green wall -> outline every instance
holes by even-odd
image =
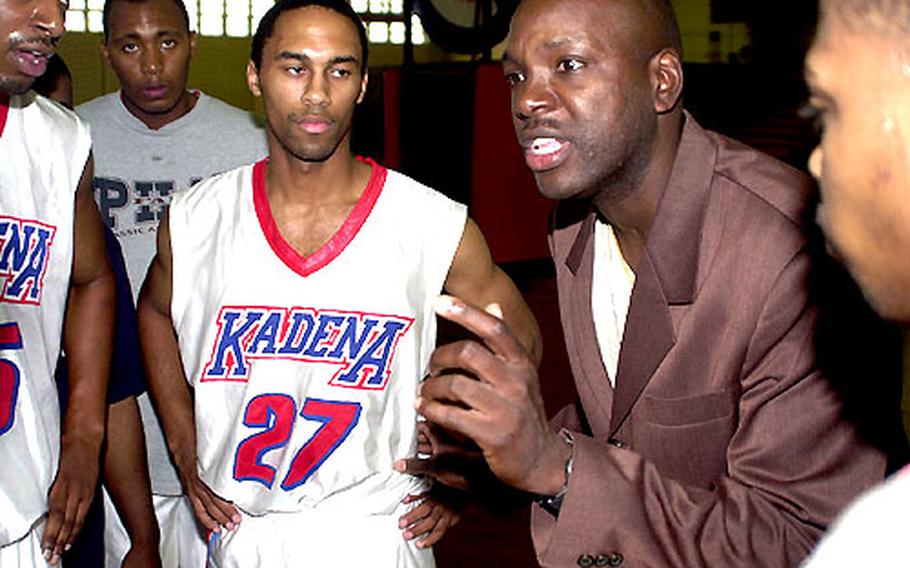
[[[245,71],[250,49],[250,38],[239,38],[198,36],[197,53],[191,65],[189,86],[204,91],[240,108],[257,111],[256,101],[246,86]],[[65,35],[59,46],[59,52],[70,68],[73,76],[75,105],[103,94],[117,90],[119,85],[115,75],[106,66],[101,55],[100,46],[102,39],[101,34],[83,33],[70,33]],[[370,66],[375,68],[402,64],[403,47],[382,45],[370,47]],[[417,46],[415,50],[415,61],[420,62],[447,60],[450,56],[435,46]]]

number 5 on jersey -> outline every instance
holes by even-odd
[[[239,481],[249,480],[259,482],[271,489],[277,472],[275,468],[262,461],[265,454],[285,446],[290,439],[297,416],[296,401],[289,396],[284,394],[261,394],[250,400],[244,414],[244,425],[253,428],[265,428],[240,442],[236,450],[233,477]],[[358,422],[361,410],[360,403],[355,403],[307,398],[299,414],[304,420],[320,422],[320,426],[310,439],[297,451],[280,486],[287,492],[304,483],[337,448],[341,445]]]
[[[15,363],[5,358],[0,358],[0,436],[5,433],[12,427],[15,417],[15,411],[20,379],[20,371]],[[7,350],[17,350],[23,347],[20,331],[17,322],[0,324],[0,352]]]

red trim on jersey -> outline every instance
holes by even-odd
[[[282,237],[272,214],[268,200],[265,181],[267,158],[253,165],[253,193],[254,205],[261,228],[268,243],[273,251],[287,266],[300,275],[305,277],[321,269],[341,254],[357,234],[371,212],[385,184],[387,170],[369,158],[364,159],[358,158],[370,165],[372,169],[368,184],[351,212],[336,233],[316,251],[305,257],[301,255]]]
[[[10,96],[4,93],[0,93],[0,136],[2,136],[5,126],[9,109]]]

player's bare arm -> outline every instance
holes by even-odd
[[[101,220],[93,199],[91,182],[93,169],[90,157],[80,180],[75,199],[74,259],[64,325],[64,347],[69,363],[69,397],[62,425],[61,452],[58,473],[49,495],[49,512],[42,543],[45,557],[55,564],[63,552],[71,546],[79,531],[91,502],[98,477],[101,447],[104,435],[107,386],[112,344],[115,284],[107,259]]]
[[[540,361],[542,354],[542,345],[540,333],[536,320],[511,279],[494,262],[483,235],[474,221],[468,218],[457,250],[444,285],[445,291],[477,307],[483,308],[491,304],[498,304],[502,318],[536,364]]]
[[[139,407],[135,396],[130,396],[109,406],[107,424],[107,443],[104,458],[105,485],[129,536],[130,547],[122,563],[123,568],[157,568],[161,566],[159,551],[160,533],[152,501],[145,444]]]
[[[197,469],[194,408],[192,398],[180,358],[178,344],[170,314],[172,271],[172,262],[168,219],[165,215],[158,230],[158,252],[150,267],[140,295],[137,311],[144,366],[148,377],[151,393],[158,412],[169,448],[182,483],[200,523],[209,530],[216,532],[223,526],[231,530],[240,520],[240,515],[232,504],[219,498],[200,480]]]

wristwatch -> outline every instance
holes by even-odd
[[[572,450],[565,464],[565,479],[563,485],[556,494],[551,496],[539,495],[535,500],[540,507],[555,517],[558,517],[562,504],[568,489],[569,479],[572,472],[574,457],[574,439],[572,433],[565,429],[561,429],[559,432],[564,441]]]

